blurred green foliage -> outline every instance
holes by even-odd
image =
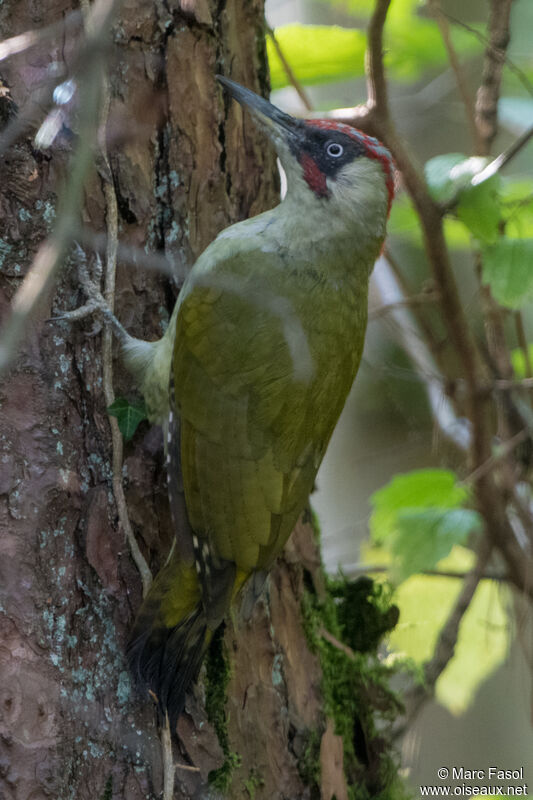
[[[511,601],[509,589],[490,580],[482,580],[461,623],[461,634],[457,643],[454,656],[438,680],[436,686],[436,699],[455,714],[463,713],[469,706],[482,683],[505,659],[508,653],[511,636],[508,611]],[[411,658],[420,665],[431,659],[440,630],[451,612],[461,589],[462,580],[445,577],[413,575],[396,589],[395,599],[401,610],[400,622],[389,637],[389,645],[393,651]],[[464,547],[454,546],[449,557],[438,563],[439,569],[461,572],[467,571],[474,566],[475,557],[472,551]]]
[[[443,469],[423,469],[395,476],[386,486],[374,493],[370,499],[373,509],[370,520],[370,533],[374,543],[386,548],[391,556],[392,575],[399,583],[414,573],[435,568],[436,564],[450,553],[454,545],[465,543],[471,533],[480,527],[480,518],[477,512],[464,507],[469,499],[469,490],[458,482],[457,477],[452,471]]]
[[[477,512],[469,508],[470,492],[451,470],[424,469],[395,476],[387,485],[373,494],[370,525],[373,547],[366,548],[365,560],[390,564],[392,577],[398,582],[394,598],[401,611],[400,622],[390,636],[390,646],[421,665],[431,657],[441,628],[450,614],[461,587],[461,580],[420,574],[437,568],[466,572],[473,566],[475,556],[467,546],[472,534],[482,526]],[[516,177],[494,176],[474,186],[471,181],[491,161],[453,152],[439,154],[428,160],[423,170],[431,196],[443,209],[445,239],[449,250],[470,252],[472,265],[481,263],[482,281],[488,284],[496,301],[506,308],[522,311],[533,298],[533,179],[523,175]],[[350,27],[292,24],[276,28],[275,36],[298,81],[307,86],[364,78],[365,29],[376,0],[322,0],[323,4],[342,12]],[[483,579],[464,618],[454,656],[436,685],[437,698],[452,711],[460,712],[469,705],[479,684],[506,658],[510,635],[507,589]],[[416,82],[423,78],[427,82],[450,67],[441,34],[424,3],[414,0],[394,0],[391,4],[384,33],[384,59],[390,86],[410,84],[413,92],[419,90]],[[508,55],[521,69],[504,69],[499,113],[508,130],[518,135],[533,124],[533,98],[527,96],[526,80],[533,80],[533,52],[529,46],[533,11],[531,0],[518,0],[513,11],[514,26]],[[419,219],[406,192],[401,192],[394,202],[388,226],[389,237],[402,239],[412,252],[423,245]],[[474,24],[464,12],[472,31],[450,23],[450,36],[466,74],[470,58],[478,67],[484,48],[485,25]],[[290,82],[271,40],[267,42],[273,89],[285,88]],[[516,377],[527,376],[526,359],[522,348],[510,352]],[[478,285],[473,268],[470,275],[461,277],[461,287]],[[529,346],[529,359],[533,363],[533,344]],[[346,619],[342,625],[345,635],[349,627]]]
[[[337,26],[309,25],[294,23],[276,28],[275,34],[282,51],[298,80],[306,86],[364,76],[364,56],[366,45],[366,24],[374,6],[374,2],[353,0],[340,4],[330,0],[330,4],[352,13],[361,19],[362,28],[348,28]],[[424,18],[417,13],[419,5],[418,0],[395,0],[390,9],[385,35],[386,56],[385,61],[390,77],[395,80],[410,82],[421,77],[428,69],[445,66],[447,62],[446,51],[438,28],[431,19]],[[269,39],[267,43],[272,87],[279,90],[290,83],[273,43]],[[481,45],[468,31],[458,28],[452,31],[452,39],[457,52],[464,55],[481,51]]]

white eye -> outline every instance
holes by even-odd
[[[327,145],[326,150],[327,154],[332,157],[337,158],[343,155],[344,150],[341,144],[334,142],[332,142]]]

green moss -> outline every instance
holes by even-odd
[[[399,618],[399,608],[392,603],[392,587],[385,583],[377,583],[367,576],[363,576],[351,582],[344,579],[328,580],[328,589],[336,601],[337,618],[341,629],[344,642],[357,652],[375,652],[384,635],[395,628]]]
[[[253,769],[250,772],[248,779],[244,782],[244,786],[249,796],[250,800],[255,800],[256,790],[264,785],[264,781],[262,777]]]
[[[310,730],[303,754],[298,761],[298,769],[301,777],[306,786],[310,787],[312,796],[316,793],[319,798],[320,796],[321,768],[320,761],[320,747],[322,735],[318,730]]]
[[[305,631],[312,650],[318,654],[322,670],[322,689],[326,714],[334,721],[335,733],[343,738],[344,768],[350,800],[366,800],[380,798],[389,800],[407,797],[406,791],[398,775],[398,766],[392,744],[391,723],[402,710],[399,700],[388,686],[393,669],[382,662],[377,655],[379,640],[387,630],[393,628],[398,619],[398,610],[391,602],[391,591],[366,577],[352,584],[340,579],[326,582],[327,590],[323,598],[318,598],[307,582],[302,604]],[[315,785],[319,779],[319,751],[316,745],[307,750],[300,769],[310,785]],[[351,648],[352,654],[326,640],[322,634],[325,628],[339,642]]]
[[[214,634],[206,660],[206,671],[205,682],[206,700],[205,705],[208,718],[214,728],[225,757],[224,763],[217,769],[210,772],[208,778],[211,785],[223,793],[228,789],[234,769],[240,765],[241,760],[240,756],[230,750],[225,706],[227,698],[227,688],[231,674],[228,656],[224,641],[224,626],[222,625]]]
[[[112,775],[109,775],[104,788],[104,791],[101,796],[100,800],[112,800],[113,787],[112,784]]]

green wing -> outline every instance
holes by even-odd
[[[173,365],[176,401],[181,420],[181,459],[186,502],[191,527],[200,540],[206,541],[219,558],[234,562],[244,573],[269,566],[282,548],[306,502],[319,465],[355,375],[360,358],[366,320],[366,286],[358,296],[332,286],[308,269],[289,269],[272,255],[259,252],[237,253],[197,274],[184,296],[178,313]]]

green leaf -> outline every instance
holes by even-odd
[[[490,285],[492,293],[497,301],[508,308],[519,309],[527,302],[533,299],[533,239],[515,239],[504,237],[494,244],[486,246],[483,250],[483,280]]]
[[[334,26],[290,24],[276,28],[275,36],[282,51],[298,80],[304,84],[318,84],[331,81],[364,76],[364,57],[366,45],[366,37],[363,31]],[[272,89],[278,89],[288,85],[286,72],[270,37],[267,37],[267,51],[269,63]]]
[[[445,508],[459,508],[467,501],[469,494],[467,489],[457,483],[457,476],[453,471],[442,469],[421,469],[397,475],[384,487],[374,492],[370,499],[374,510],[370,522],[371,530],[374,541],[380,542],[396,530],[397,512],[407,509]]]
[[[501,196],[504,213],[505,232],[507,237],[517,239],[533,238],[533,181],[525,179],[520,180],[504,178],[502,182],[502,189]]]
[[[478,240],[488,243],[496,242],[500,234],[500,227],[502,218],[499,192],[500,186],[500,179],[498,175],[494,175],[477,186],[468,188],[461,192],[456,210],[457,216]]]
[[[521,379],[527,377],[526,360],[523,350],[520,348],[516,348],[511,351],[511,361],[514,373],[517,378]],[[529,343],[527,349],[530,363],[533,364],[533,343]]]
[[[409,240],[418,246],[422,247],[422,238],[419,219],[407,194],[402,192],[395,200],[392,206],[387,228],[389,236],[398,236]],[[471,247],[471,238],[464,225],[454,218],[447,216],[444,221],[444,225],[446,241],[449,247],[455,249],[465,249]]]
[[[399,581],[403,581],[410,575],[434,568],[439,561],[448,555],[455,544],[464,544],[472,531],[480,529],[482,520],[476,511],[461,508],[451,509],[428,508],[423,510],[407,509],[398,513],[396,534],[392,537],[390,548],[394,566],[394,571]]]
[[[419,0],[394,0],[390,7],[387,17],[387,24],[384,31],[385,39],[384,51],[387,71],[394,80],[412,81],[419,78],[430,69],[448,65],[448,59],[439,29],[434,21],[423,17],[418,13],[421,5]],[[357,19],[366,21],[375,9],[375,0],[322,0],[332,7],[341,9],[344,14],[348,11]],[[471,33],[454,25],[450,32],[455,50],[460,55],[481,52],[482,46]]]
[[[430,193],[437,202],[444,204],[450,203],[457,198],[458,202],[454,211],[457,217],[477,239],[487,243],[495,242],[499,236],[501,219],[500,178],[497,174],[477,186],[471,186],[471,178],[480,172],[488,162],[487,158],[475,157],[468,158],[462,154],[450,153],[430,159],[425,166],[425,175]]]
[[[128,441],[132,438],[140,422],[147,418],[147,414],[146,407],[143,400],[137,400],[130,402],[125,397],[118,397],[107,409],[108,414],[117,418],[119,428],[125,440]]]
[[[395,476],[389,484],[372,495],[371,500],[373,511],[370,520],[370,530],[373,541],[386,547],[391,552],[394,573],[400,582],[413,573],[433,568],[439,560],[447,555],[455,544],[463,543],[471,532],[480,526],[480,519],[477,512],[462,508],[470,496],[467,488],[458,484],[455,473],[442,469],[426,469]]]
[[[284,56],[299,81],[305,85],[310,85],[363,77],[366,34],[363,29],[321,25],[305,25],[292,23],[275,28],[275,35]],[[416,15],[417,0],[394,0],[385,33],[385,57],[388,73],[394,80],[411,81],[420,77],[428,68],[447,65],[447,56],[439,29],[434,22]],[[273,89],[280,89],[290,84],[273,42],[267,37],[267,52]],[[462,30],[452,30],[452,37],[456,51],[460,54],[478,51],[480,47],[474,37]],[[373,0],[364,7],[357,1],[356,15],[366,17],[374,5]]]

